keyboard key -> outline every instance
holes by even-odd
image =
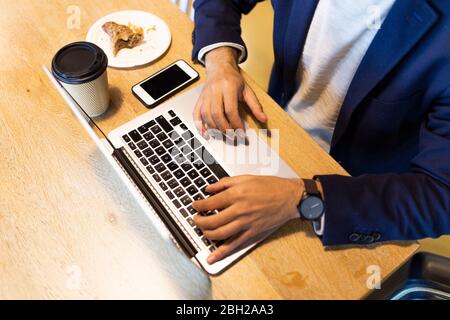
[[[166,168],[165,168],[164,164],[160,163],[159,164],[155,166],[155,170],[160,173],[164,171],[165,171]]]
[[[198,227],[194,228],[194,232],[195,231],[197,235],[201,237],[203,235],[202,231],[198,228],[196,228]]]
[[[171,117],[176,117],[176,113],[172,110],[171,110],[168,112]]]
[[[208,247],[212,244],[211,243],[207,238],[203,237],[202,240],[204,244]]]
[[[189,173],[188,171],[188,176],[192,179],[197,179],[195,178],[199,177],[199,175],[197,171],[193,170],[192,169]]]
[[[205,166],[203,162],[199,161],[197,161],[193,164],[194,166],[197,170],[200,170]]]
[[[130,137],[127,135],[125,135],[122,137],[125,142],[128,143],[131,141]]]
[[[150,148],[148,148],[144,150],[143,153],[146,157],[149,157],[153,155],[154,153],[152,149]]]
[[[163,182],[162,181],[159,185],[162,190],[165,191],[168,189],[167,185]]]
[[[212,176],[208,178],[207,179],[207,183],[209,184],[213,184],[219,181],[213,176]]]
[[[182,137],[177,133],[179,132],[174,131],[169,135],[172,141],[178,140],[178,139]]]
[[[170,188],[173,189],[179,186],[179,184],[176,179],[173,179],[171,180],[167,183]]]
[[[200,173],[202,176],[206,178],[210,176],[211,175],[211,171],[207,168],[205,168],[201,170]]]
[[[179,146],[178,146],[182,154],[183,153],[185,155],[187,155],[191,153],[192,153],[192,149],[189,146],[185,145],[181,147]]]
[[[150,158],[149,160],[151,164],[155,165],[160,162],[159,158],[155,155],[151,157]]]
[[[162,156],[161,155],[161,160],[165,163],[170,163],[168,162],[172,161],[172,157],[167,153],[165,154]]]
[[[128,144],[131,149],[133,150],[137,148],[137,146],[132,142],[131,142]]]
[[[152,120],[150,121],[144,125],[148,128],[149,128],[153,127],[156,123],[154,120]]]
[[[139,150],[135,150],[134,152],[138,158],[141,158],[143,156],[141,152]]]
[[[187,141],[194,137],[193,133],[189,130],[188,130],[182,134],[183,139]]]
[[[166,149],[170,149],[173,145],[174,147],[174,145],[172,141],[168,139],[169,140],[164,141],[163,144]]]
[[[190,179],[189,179],[186,177],[184,177],[184,178],[180,180],[181,185],[184,187],[186,187],[190,185],[191,183]]]
[[[139,134],[137,130],[134,130],[130,132],[129,135],[131,138],[135,143],[136,143],[143,139],[142,138],[140,134]]]
[[[196,194],[198,195],[193,196],[193,200],[196,201],[204,199],[204,197],[200,194]]]
[[[159,144],[158,140],[154,139],[155,140],[152,140],[149,142],[150,146],[154,149],[158,147],[159,145],[160,147],[160,142]]]
[[[179,137],[178,139],[174,140],[174,144],[180,149],[181,149],[185,146],[186,146],[185,142],[184,142],[183,138]]]
[[[148,146],[147,142],[143,140],[139,142],[138,141],[137,145],[139,148],[139,149],[143,150],[147,148]]]
[[[157,134],[161,132],[163,130],[158,126],[156,125],[152,127],[151,130],[154,134]]]
[[[167,166],[169,170],[173,172],[174,171],[178,169],[179,167],[176,163],[172,162],[167,165]]]
[[[161,126],[164,131],[168,133],[172,131],[173,129],[173,128],[169,122],[162,116],[160,116],[155,119],[157,123]]]
[[[149,165],[149,164],[146,158],[144,157],[140,159],[141,163],[145,166]]]
[[[196,226],[193,220],[191,219],[193,218],[188,218],[187,220],[189,224],[193,227],[195,227]]]
[[[192,163],[197,162],[199,160],[197,155],[195,153],[191,153],[188,155],[186,155],[187,160]]]
[[[195,138],[193,138],[187,142],[190,147],[194,150],[202,146],[200,142],[197,138],[193,137]]]
[[[199,178],[194,181],[194,182],[197,186],[198,187],[200,188],[206,185],[206,182],[201,178]]]
[[[180,124],[181,122],[182,124],[182,122],[179,117],[176,117],[170,120],[171,125],[175,127],[176,126]]]
[[[155,173],[153,176],[152,176],[155,181],[159,183],[160,181],[161,183],[161,179],[159,175]]]
[[[164,140],[168,139],[168,136],[163,132],[162,132],[157,135],[155,136],[157,137],[159,141],[163,142]]]
[[[178,188],[174,190],[174,194],[179,198],[184,195],[185,195],[186,192],[182,189],[184,188],[179,187]]]
[[[142,127],[141,125],[138,129],[138,131],[142,134],[146,133],[147,132],[149,128],[144,125]]]
[[[184,203],[182,204],[186,206],[192,203],[192,201],[190,197],[186,195],[187,196],[184,196],[181,200],[181,202]]]
[[[198,193],[198,189],[194,186],[192,185],[186,189],[189,194],[193,196],[194,195],[197,193]]]
[[[166,151],[164,147],[160,146],[159,147],[155,149],[156,154],[158,154],[160,156],[164,154],[165,152],[166,154]]]
[[[181,167],[182,169],[183,167],[184,172],[187,172],[192,170],[192,165],[187,162],[186,162],[182,164]]]
[[[208,197],[213,194],[206,191],[206,186],[201,189],[202,193],[205,197]]]
[[[184,209],[180,209],[180,213],[182,214],[184,218],[187,218],[189,216],[188,212]]]
[[[166,192],[167,197],[171,200],[175,197],[174,196],[173,194],[170,190]]]
[[[179,155],[173,157],[173,161],[174,159],[176,163],[181,164],[186,161],[186,159],[183,155],[179,154]]]
[[[149,166],[146,168],[147,170],[150,174],[154,174],[155,172],[154,168],[151,166]]]
[[[181,207],[181,203],[176,199],[172,201],[174,202],[172,203],[177,207],[175,208],[180,208]]]
[[[190,205],[187,209],[190,214],[193,215],[197,214],[197,211],[191,206]]]
[[[172,174],[168,171],[165,171],[165,172],[161,174],[162,179],[166,181],[167,181],[173,178]]]
[[[180,179],[185,176],[184,172],[180,169],[176,170],[174,173],[173,171],[174,176],[178,179]]]
[[[180,123],[180,127],[184,130],[187,130],[188,129],[186,125],[183,123],[181,125]]]
[[[173,147],[174,148],[170,148],[168,151],[169,154],[173,157],[175,157],[181,154],[179,150],[177,148]]]
[[[153,139],[154,137],[154,135],[152,133],[148,132],[143,135],[146,140],[149,141]]]

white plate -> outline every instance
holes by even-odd
[[[171,44],[171,34],[167,25],[163,20],[152,14],[142,11],[120,11],[108,15],[95,22],[88,32],[86,40],[95,44],[104,50],[108,57],[108,66],[116,68],[130,68],[147,64],[155,60],[165,53]],[[113,21],[119,24],[127,25],[131,23],[144,29],[144,39],[142,43],[136,47],[132,49],[127,48],[120,50],[115,57],[112,52],[110,37],[106,34],[102,28],[103,24],[109,21]]]

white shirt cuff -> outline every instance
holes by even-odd
[[[315,232],[317,236],[323,236],[325,223],[325,214],[323,214],[319,222],[313,222],[313,224],[314,232]]]
[[[239,44],[234,43],[230,42],[220,42],[218,43],[212,44],[202,48],[199,52],[198,55],[198,61],[205,65],[204,58],[206,54],[207,53],[212,50],[221,47],[231,47],[236,49],[241,52],[238,59],[238,63],[241,63],[244,59],[246,55],[246,51],[245,47]]]

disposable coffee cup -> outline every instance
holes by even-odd
[[[108,109],[110,99],[108,85],[107,71],[108,59],[104,51],[93,43],[85,42],[76,42],[65,46],[58,51],[54,57],[52,63],[52,73],[56,78],[85,112],[91,117],[96,117],[101,115]]]

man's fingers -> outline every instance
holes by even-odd
[[[244,87],[243,98],[258,121],[265,123],[267,122],[267,117],[263,111],[263,109],[258,99],[252,89],[247,85]]]
[[[222,92],[218,92],[218,93],[214,95],[214,99],[212,100],[211,113],[213,120],[217,126],[217,130],[218,128],[222,133],[226,133],[226,129],[230,129],[230,124],[229,124],[224,112],[224,100],[222,94]]]
[[[231,128],[236,130],[238,129],[245,130],[244,125],[240,117],[238,109],[238,99],[239,99],[237,91],[235,88],[231,88],[225,92],[224,95],[224,102],[225,114],[230,124]]]
[[[243,231],[247,227],[242,221],[238,220],[234,220],[213,230],[204,230],[203,232],[205,237],[210,240],[216,241],[221,240],[225,240]]]
[[[203,123],[207,125],[208,129],[214,129],[217,127],[212,117],[211,110],[212,106],[211,105],[211,98],[208,94],[204,98],[203,104],[201,110],[201,116]]]
[[[202,120],[201,111],[203,104],[203,95],[202,95],[197,102],[197,103],[194,110],[194,122],[197,129],[203,137],[208,138],[206,128]]]
[[[251,238],[251,234],[252,234],[250,230],[246,230],[231,238],[224,243],[220,246],[207,258],[207,263],[212,264],[222,259],[232,253],[234,250],[242,245]]]
[[[207,198],[208,199],[199,200],[192,203],[193,207],[196,211],[201,212],[207,212],[212,210],[221,209],[227,208],[231,203],[231,200],[229,196],[224,192],[217,194]]]
[[[245,179],[245,176],[236,176],[234,177],[227,177],[223,178],[217,182],[206,187],[206,191],[209,193],[218,193],[238,183],[242,182],[243,179]]]
[[[231,207],[221,211],[217,214],[209,216],[205,216],[197,215],[194,217],[194,221],[197,226],[202,230],[214,230],[219,228],[229,223],[235,219],[235,208]]]

